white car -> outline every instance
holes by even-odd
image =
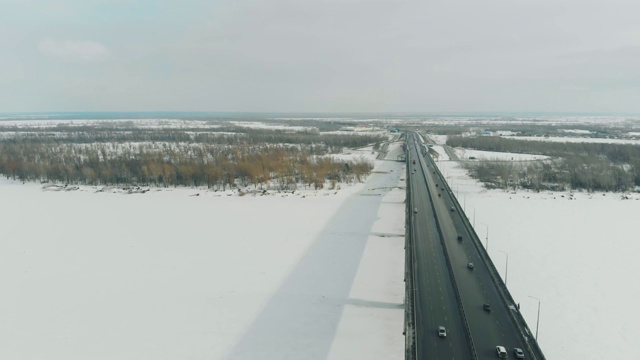
[[[445,337],[447,336],[446,329],[444,326],[439,326],[438,329],[438,336],[441,337]]]
[[[499,358],[507,358],[507,352],[505,348],[506,347],[500,346],[496,346],[496,348],[497,354]]]

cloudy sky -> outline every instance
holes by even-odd
[[[61,0],[0,0],[0,112],[37,111],[222,111],[341,112],[538,111],[640,113],[640,1],[634,0]]]

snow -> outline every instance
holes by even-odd
[[[330,157],[337,161],[342,161],[365,160],[373,163],[377,156],[377,152],[373,151],[372,145],[364,148],[356,149],[349,149],[345,148],[341,154],[329,154],[324,156]]]
[[[404,237],[405,189],[397,188],[390,192],[383,198],[378,215],[379,220],[374,223],[353,285],[349,297],[351,301],[346,304],[329,359],[404,359],[404,338],[401,334],[404,326]]]
[[[446,135],[442,135],[428,134],[428,137],[432,140],[437,144],[442,145],[446,144],[446,143],[448,136]]]
[[[526,161],[547,159],[549,156],[539,155],[524,154],[516,153],[500,152],[486,151],[474,150],[459,148],[454,148],[453,150],[460,159],[469,159],[470,157],[474,157],[479,160],[488,160],[511,161]]]
[[[593,133],[592,131],[581,129],[560,129],[560,131],[568,133],[581,134],[589,134]]]
[[[129,127],[135,124],[135,128],[145,128],[149,129],[168,128],[180,129],[197,128],[218,128],[222,125],[216,124],[212,124],[206,121],[200,120],[190,120],[163,118],[157,119],[63,119],[39,119],[17,120],[13,118],[9,120],[0,119],[0,127],[17,127],[22,129],[35,128],[54,128],[58,126],[106,126]]]
[[[640,140],[627,139],[609,138],[600,138],[578,137],[547,137],[525,136],[514,136],[508,138],[516,140],[538,141],[555,142],[578,143],[600,143],[623,144],[640,144]]]
[[[316,190],[238,196],[236,192],[211,192],[204,189],[153,189],[143,194],[131,194],[113,187],[97,194],[95,188],[82,187],[74,191],[43,191],[43,185],[0,180],[2,235],[0,245],[0,359],[184,359],[279,358],[382,359],[401,359],[405,350],[402,331],[404,203],[404,167],[401,163],[374,160],[369,148],[335,156],[341,159],[368,158],[377,165],[365,184],[342,186],[340,191]],[[489,253],[502,276],[509,253],[508,285],[531,329],[535,332],[538,301],[529,296],[541,299],[539,342],[548,359],[602,359],[612,357],[635,358],[635,339],[640,337],[638,301],[640,285],[631,279],[640,269],[637,259],[640,200],[639,194],[590,193],[540,192],[488,190],[469,177],[456,161],[437,161],[484,244],[489,237]],[[457,122],[472,124],[624,124],[635,119],[627,117],[523,117],[515,119],[446,118],[429,121],[448,125]],[[104,120],[49,120],[0,121],[0,126],[40,126],[107,124]],[[124,120],[150,127],[214,127],[219,125],[171,119]],[[602,142],[638,144],[640,140],[600,139],[581,137],[508,137],[540,141]],[[544,157],[454,149],[465,157],[534,160]],[[448,160],[443,148],[447,136],[428,135],[439,144],[433,148]],[[392,145],[387,159],[395,159],[399,144]]]
[[[364,136],[374,136],[379,135],[384,136],[388,136],[389,132],[387,130],[373,129],[369,129],[365,130],[353,130],[349,131],[345,130],[325,131],[320,133],[323,135],[348,135],[355,136],[359,135]]]
[[[341,191],[307,190],[262,196],[191,189],[153,189],[143,194],[125,194],[112,188],[98,193],[96,188],[82,187],[74,191],[44,191],[40,184],[0,180],[0,219],[4,220],[0,252],[0,359],[215,359],[238,358],[285,358],[292,357],[345,359],[353,356],[354,348],[349,344],[372,344],[364,351],[370,359],[402,359],[404,348],[403,326],[404,212],[404,170],[404,163],[377,160],[375,170],[366,183],[342,187]],[[400,146],[390,146],[389,158],[394,160]]]
[[[444,149],[443,146],[439,145],[434,145],[431,149],[437,152],[439,156],[437,159],[437,161],[446,161],[450,160],[449,156],[448,155]]]
[[[580,115],[572,116],[555,116],[543,115],[537,116],[515,115],[502,114],[504,115],[486,116],[447,116],[443,117],[437,116],[423,119],[419,122],[423,124],[444,125],[475,125],[479,126],[486,125],[521,125],[525,124],[530,125],[561,125],[566,126],[571,125],[582,126],[592,124],[600,126],[619,126],[631,123],[637,124],[640,120],[639,116],[613,116],[609,115],[597,116]]]
[[[261,122],[231,121],[230,124],[241,127],[257,129],[280,130],[286,130],[290,132],[311,131],[315,131],[319,130],[315,127],[292,126],[280,124],[273,124]]]
[[[7,220],[0,265],[4,274],[0,309],[11,309],[0,326],[0,357],[66,359],[73,358],[170,359],[209,356],[220,359],[225,345],[233,341],[259,309],[265,298],[320,231],[328,218],[321,214],[334,212],[341,201],[329,198],[302,199],[226,197],[208,201],[204,198],[188,197],[194,192],[184,189],[133,196],[82,192],[42,193],[34,186],[2,183],[2,199],[14,205],[0,211],[1,217]],[[317,220],[301,228],[274,225],[269,213],[287,217],[285,222],[306,223],[309,216]]]
[[[499,136],[510,136],[517,135],[517,132],[511,131],[496,131],[495,134]]]
[[[539,344],[548,359],[602,359],[611,357],[636,358],[635,346],[640,330],[635,324],[640,315],[637,305],[640,288],[640,283],[631,279],[640,271],[637,255],[640,251],[637,235],[640,231],[637,215],[640,211],[640,194],[625,194],[630,200],[623,200],[623,194],[604,193],[532,192],[523,191],[511,192],[486,189],[469,177],[457,162],[437,162],[448,179],[451,187],[483,242],[489,237],[489,253],[501,275],[505,276],[506,255],[500,251],[509,253],[507,286],[518,303],[531,330],[535,332],[538,302],[532,296],[541,299]]]

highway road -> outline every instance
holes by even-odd
[[[418,359],[471,359],[471,351],[465,334],[466,330],[458,308],[454,287],[450,280],[451,277],[442,245],[441,238],[438,232],[430,196],[426,189],[425,177],[421,174],[420,165],[411,165],[408,170],[411,174],[410,189],[411,194],[419,194],[412,197],[412,234],[414,234],[414,287],[417,291],[414,295],[414,307],[416,315],[416,351]],[[447,330],[447,338],[440,338],[437,332],[438,326],[444,326]],[[411,159],[417,159],[416,147],[410,147]]]
[[[422,144],[417,135],[410,133],[407,138],[411,204],[418,212],[413,214],[412,228],[414,259],[414,276],[416,323],[416,347],[417,359],[497,359],[496,345],[506,346],[510,358],[514,358],[513,347],[523,348],[527,359],[545,359],[536,346],[530,346],[535,341],[529,336],[523,336],[512,313],[517,311],[517,305],[509,303],[510,296],[505,296],[506,289],[500,280],[496,280],[495,269],[484,252],[476,235],[470,232],[464,221],[462,212],[431,158],[421,153]],[[438,341],[436,330],[438,325],[443,325],[450,329],[446,342]],[[490,304],[492,311],[485,311],[482,304]],[[474,264],[474,269],[467,268],[470,262]],[[447,342],[452,349],[445,351]]]

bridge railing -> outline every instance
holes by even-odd
[[[414,279],[415,273],[413,243],[413,213],[411,210],[413,207],[413,202],[411,198],[409,169],[408,156],[406,158],[406,199],[407,205],[405,208],[405,226],[406,230],[405,235],[405,315],[404,327],[405,343],[405,360],[417,360],[417,346],[416,337],[417,339],[416,325]]]

